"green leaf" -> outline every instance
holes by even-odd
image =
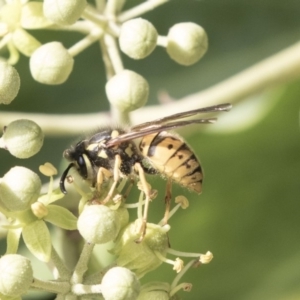
[[[70,211],[63,207],[55,205],[47,205],[48,213],[44,220],[64,229],[71,230],[76,230],[77,228],[77,219]]]
[[[23,232],[22,233],[24,241],[27,247],[32,253],[34,255],[39,259],[42,261],[47,262],[49,261],[51,254],[51,248],[52,248],[49,230],[48,229],[44,221],[43,220],[40,220],[33,222],[23,228]]]

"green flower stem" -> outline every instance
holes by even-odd
[[[113,120],[114,120],[118,122],[118,124],[122,124],[126,125],[131,124],[129,113],[130,112],[125,112],[121,111],[116,107],[112,105],[111,106],[111,113]]]
[[[174,294],[177,290],[178,289],[174,290],[178,284],[178,283],[182,277],[193,264],[199,260],[195,259],[194,259],[192,260],[184,266],[184,267],[177,275],[173,281],[171,285],[171,293]]]
[[[148,0],[148,1],[141,3],[143,4],[138,5],[133,8],[126,11],[122,13],[118,16],[118,21],[122,23],[128,20],[139,16],[149,11],[154,9],[158,6],[163,4],[169,1],[170,0]]]
[[[125,2],[125,0],[108,0],[105,9],[105,14],[109,16],[116,15],[122,8]]]
[[[66,266],[58,254],[55,248],[53,247],[52,246],[51,257],[51,261],[54,265],[57,270],[60,279],[65,280],[71,277],[71,272]]]
[[[95,0],[95,5],[97,9],[97,11],[101,12],[101,14],[104,10],[106,5],[106,0]]]
[[[48,281],[45,281],[34,278],[33,283],[32,281],[31,287],[41,290],[47,291],[52,293],[63,294],[68,293],[66,292],[70,291],[71,286],[69,282]]]
[[[168,40],[166,36],[160,36],[159,34],[157,41],[157,45],[165,48],[167,47]]]
[[[171,297],[177,293],[178,291],[182,289],[182,290],[187,291],[191,291],[192,287],[192,284],[188,283],[182,283],[178,285],[175,288],[170,291],[169,296]]]
[[[63,31],[67,31],[78,32],[86,35],[89,34],[94,26],[94,25],[87,21],[83,20],[79,21],[77,21],[77,22],[71,25],[65,25],[67,26],[61,25],[53,25],[42,29],[45,30],[52,30]]]
[[[99,13],[95,8],[90,5],[87,5],[87,6],[83,12],[82,15],[83,18],[88,20],[98,25],[102,28],[103,28],[106,26],[107,20],[103,15],[99,14]]]
[[[104,63],[106,76],[107,81],[112,77],[115,75],[114,69],[112,63],[108,54],[108,52],[103,38],[99,42],[99,43],[101,50],[102,55],[102,59]]]
[[[104,39],[107,49],[109,57],[114,69],[115,73],[116,74],[120,72],[124,69],[122,60],[120,54],[118,46],[115,38],[109,35],[105,35]]]
[[[95,244],[89,243],[86,242],[82,250],[80,257],[78,261],[71,279],[71,282],[75,284],[80,283],[82,283],[83,279],[83,275],[84,275],[88,268],[88,263],[92,254]]]
[[[92,30],[89,35],[88,35],[68,49],[69,54],[73,57],[80,53],[87,48],[92,44],[101,38],[101,35],[102,37],[104,33],[103,29],[97,28],[96,28]]]
[[[100,294],[101,292],[101,284],[93,285],[76,284],[72,286],[72,291],[74,294],[80,296],[78,295],[95,294]]]
[[[173,256],[189,257],[198,257],[198,258],[202,255],[204,254],[198,253],[191,253],[178,251],[170,248],[166,251],[170,254],[175,255]]]

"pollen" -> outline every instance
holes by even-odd
[[[119,136],[119,132],[117,130],[113,130],[111,134],[111,138],[114,138]]]

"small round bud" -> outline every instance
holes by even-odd
[[[41,188],[41,181],[37,174],[26,168],[17,166],[8,171],[0,181],[0,197],[2,201],[7,208],[12,211],[18,211],[27,209],[32,203],[36,201],[39,196]]]
[[[22,119],[11,122],[6,128],[0,141],[0,146],[8,150],[12,155],[22,159],[28,158],[36,154],[41,148],[43,144],[44,135],[40,127],[34,122],[30,120]]]
[[[34,79],[38,82],[51,85],[55,85],[63,83],[67,80],[73,68],[74,61],[73,57],[69,54],[68,50],[59,42],[50,42],[39,47],[32,55],[30,59],[30,67],[31,73]]]
[[[0,104],[10,104],[18,94],[20,87],[20,78],[18,73],[16,69],[7,63],[2,61],[0,63]]]
[[[111,104],[117,107],[122,111],[126,112],[135,110],[145,105],[148,99],[149,91],[149,86],[147,81],[140,75],[132,71],[128,70],[124,70],[113,77],[107,82],[106,87],[106,93],[109,100]]]
[[[86,241],[91,243],[100,244],[108,242],[114,240],[117,236],[119,232],[120,228],[120,222],[118,218],[118,214],[106,206],[102,205],[91,205],[85,207],[78,219],[78,229],[80,233]]]
[[[27,292],[33,280],[33,272],[30,260],[20,255],[14,254],[9,254],[4,256],[0,260],[0,293],[9,296],[18,296]]]
[[[80,17],[87,4],[86,0],[44,0],[43,10],[46,17],[54,23],[60,25],[71,25],[75,23]]]
[[[108,271],[104,276],[101,283],[101,288],[103,296],[106,300],[130,300],[137,299],[140,289],[140,284],[135,274],[129,270],[125,268],[121,267],[114,267]]]
[[[191,65],[195,63],[206,53],[208,46],[208,41],[206,33],[202,27],[194,23],[189,22],[185,23],[180,23],[173,26],[169,31],[167,38],[167,46],[166,50],[170,57],[178,63],[186,66]]]
[[[150,54],[155,48],[157,44],[157,40],[158,34],[154,26],[150,22],[146,20],[141,18],[136,18],[138,19],[133,19],[126,22],[122,24],[119,38],[119,42],[121,50],[130,57],[134,59],[140,59],[144,58]]]

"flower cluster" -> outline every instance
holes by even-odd
[[[125,204],[122,191],[118,190],[120,197],[116,197],[105,205],[97,204],[96,194],[92,189],[90,193],[83,193],[80,205],[82,211],[77,219],[67,208],[52,203],[64,197],[59,189],[53,189],[53,175],[57,174],[56,169],[49,163],[40,166],[40,172],[50,177],[47,194],[40,194],[41,186],[41,181],[38,175],[25,167],[14,167],[0,179],[0,210],[7,220],[2,226],[8,230],[7,239],[7,250],[5,254],[0,260],[0,293],[1,299],[8,299],[12,296],[19,297],[31,288],[39,289],[61,295],[79,295],[102,294],[105,299],[153,299],[154,295],[163,299],[169,299],[181,289],[188,292],[191,288],[191,283],[178,283],[185,272],[192,266],[209,263],[212,258],[212,254],[186,253],[169,248],[168,232],[171,226],[166,225],[147,223],[147,229],[142,241],[137,243],[141,234],[140,229],[141,216],[139,214],[139,207],[144,204],[142,191],[139,203]],[[70,270],[60,258],[52,244],[51,236],[45,222],[49,222],[58,227],[68,230],[78,229],[85,242],[81,254],[74,270]],[[43,281],[33,277],[33,273],[30,261],[17,253],[21,235],[27,248],[40,260],[44,262],[51,262],[55,265],[58,275],[55,281]],[[163,262],[170,264],[178,274],[171,284],[163,282],[152,282],[140,287],[139,279],[149,272],[158,268]],[[100,244],[106,245],[106,250],[114,254],[116,259],[109,265],[98,270],[90,276],[85,276],[95,246]],[[171,217],[180,207],[186,208],[188,204],[186,197],[180,196],[176,198],[177,204],[170,213]],[[129,219],[128,209],[138,209],[138,218],[133,223]],[[184,267],[183,260],[179,257],[190,257],[194,258]],[[175,260],[167,259],[168,254],[178,256]],[[27,274],[20,278],[19,274]]]
[[[40,172],[50,178],[47,193],[41,192],[42,186],[40,177],[29,169],[19,166],[11,168],[0,180],[0,211],[5,220],[2,226],[7,229],[7,251],[0,259],[0,299],[17,300],[32,288],[57,294],[57,299],[76,299],[81,296],[88,299],[100,294],[107,300],[127,300],[172,299],[179,290],[190,291],[192,286],[188,283],[178,283],[190,267],[208,263],[213,258],[211,253],[185,253],[170,248],[168,234],[170,227],[164,220],[158,224],[148,223],[142,211],[157,194],[145,181],[142,185],[139,200],[135,203],[126,202],[132,184],[126,177],[119,180],[112,196],[106,201],[105,193],[114,183],[112,178],[107,178],[101,187],[102,197],[93,186],[84,191],[74,180],[72,186],[81,197],[77,216],[64,207],[53,203],[65,197],[52,178],[58,173],[53,165],[47,163],[40,167]],[[100,43],[108,80],[105,87],[107,97],[111,105],[113,113],[120,123],[129,121],[129,112],[146,104],[149,93],[149,84],[143,76],[133,71],[124,68],[120,51],[133,59],[143,59],[152,53],[157,46],[164,47],[170,58],[181,65],[188,66],[197,62],[206,52],[208,45],[206,33],[201,26],[188,22],[176,24],[170,28],[167,36],[159,35],[154,25],[139,16],[169,0],[149,0],[122,12],[125,1],[97,1],[95,6],[84,0],[37,1],[15,0],[7,0],[0,3],[0,49],[6,49],[9,55],[0,61],[0,104],[10,104],[18,93],[20,86],[20,78],[17,71],[12,65],[16,64],[21,53],[29,58],[29,66],[32,77],[42,84],[57,85],[65,82],[73,70],[74,57],[96,42]],[[43,145],[44,135],[41,128],[32,120],[18,119],[5,126],[0,142],[0,147],[8,151],[17,158],[24,159],[35,155]],[[47,222],[64,230],[78,230],[84,241],[78,260],[73,269],[68,267],[55,249]],[[84,37],[68,49],[61,42],[55,41],[43,44],[32,35],[33,30],[47,30],[79,31]],[[30,260],[18,254],[19,243],[21,236],[29,251],[42,262],[51,263],[54,267],[52,280],[44,281],[34,277]],[[171,265],[177,274],[172,282],[151,282],[141,286],[139,279],[157,268],[164,262]],[[112,262],[96,269],[91,268],[91,262],[95,253],[94,248],[99,245],[103,246],[103,253],[109,251],[115,258]],[[189,205],[186,198],[179,196],[176,200],[176,205],[169,213],[169,218],[180,208],[185,208]],[[130,209],[137,209],[137,219],[131,220],[128,213]],[[192,257],[191,261],[184,266],[183,257]],[[172,261],[167,255],[176,255]]]
[[[208,44],[207,35],[202,27],[191,22],[179,23],[170,28],[167,36],[160,36],[153,24],[139,16],[168,0],[150,0],[123,12],[121,11],[125,1],[108,1],[105,7],[94,7],[83,0],[63,0],[59,1],[47,0],[43,2],[20,0],[8,1],[0,6],[0,34],[3,38],[0,42],[0,49],[6,47],[10,56],[0,64],[1,75],[0,82],[0,103],[8,104],[14,99],[18,92],[20,84],[20,80],[17,72],[11,65],[18,61],[20,53],[31,58],[29,62],[31,74],[36,81],[46,84],[55,85],[65,83],[73,69],[74,57],[78,54],[97,41],[101,42],[103,59],[106,63],[106,71],[108,79],[106,90],[108,100],[121,111],[130,111],[144,105],[147,101],[149,89],[148,84],[145,78],[133,71],[124,69],[119,50],[133,59],[143,59],[152,53],[157,46],[164,47],[170,58],[180,64],[187,66],[196,63],[207,51]],[[62,43],[56,41],[42,44],[27,30],[46,30],[63,30],[79,32],[86,35],[67,50]]]

